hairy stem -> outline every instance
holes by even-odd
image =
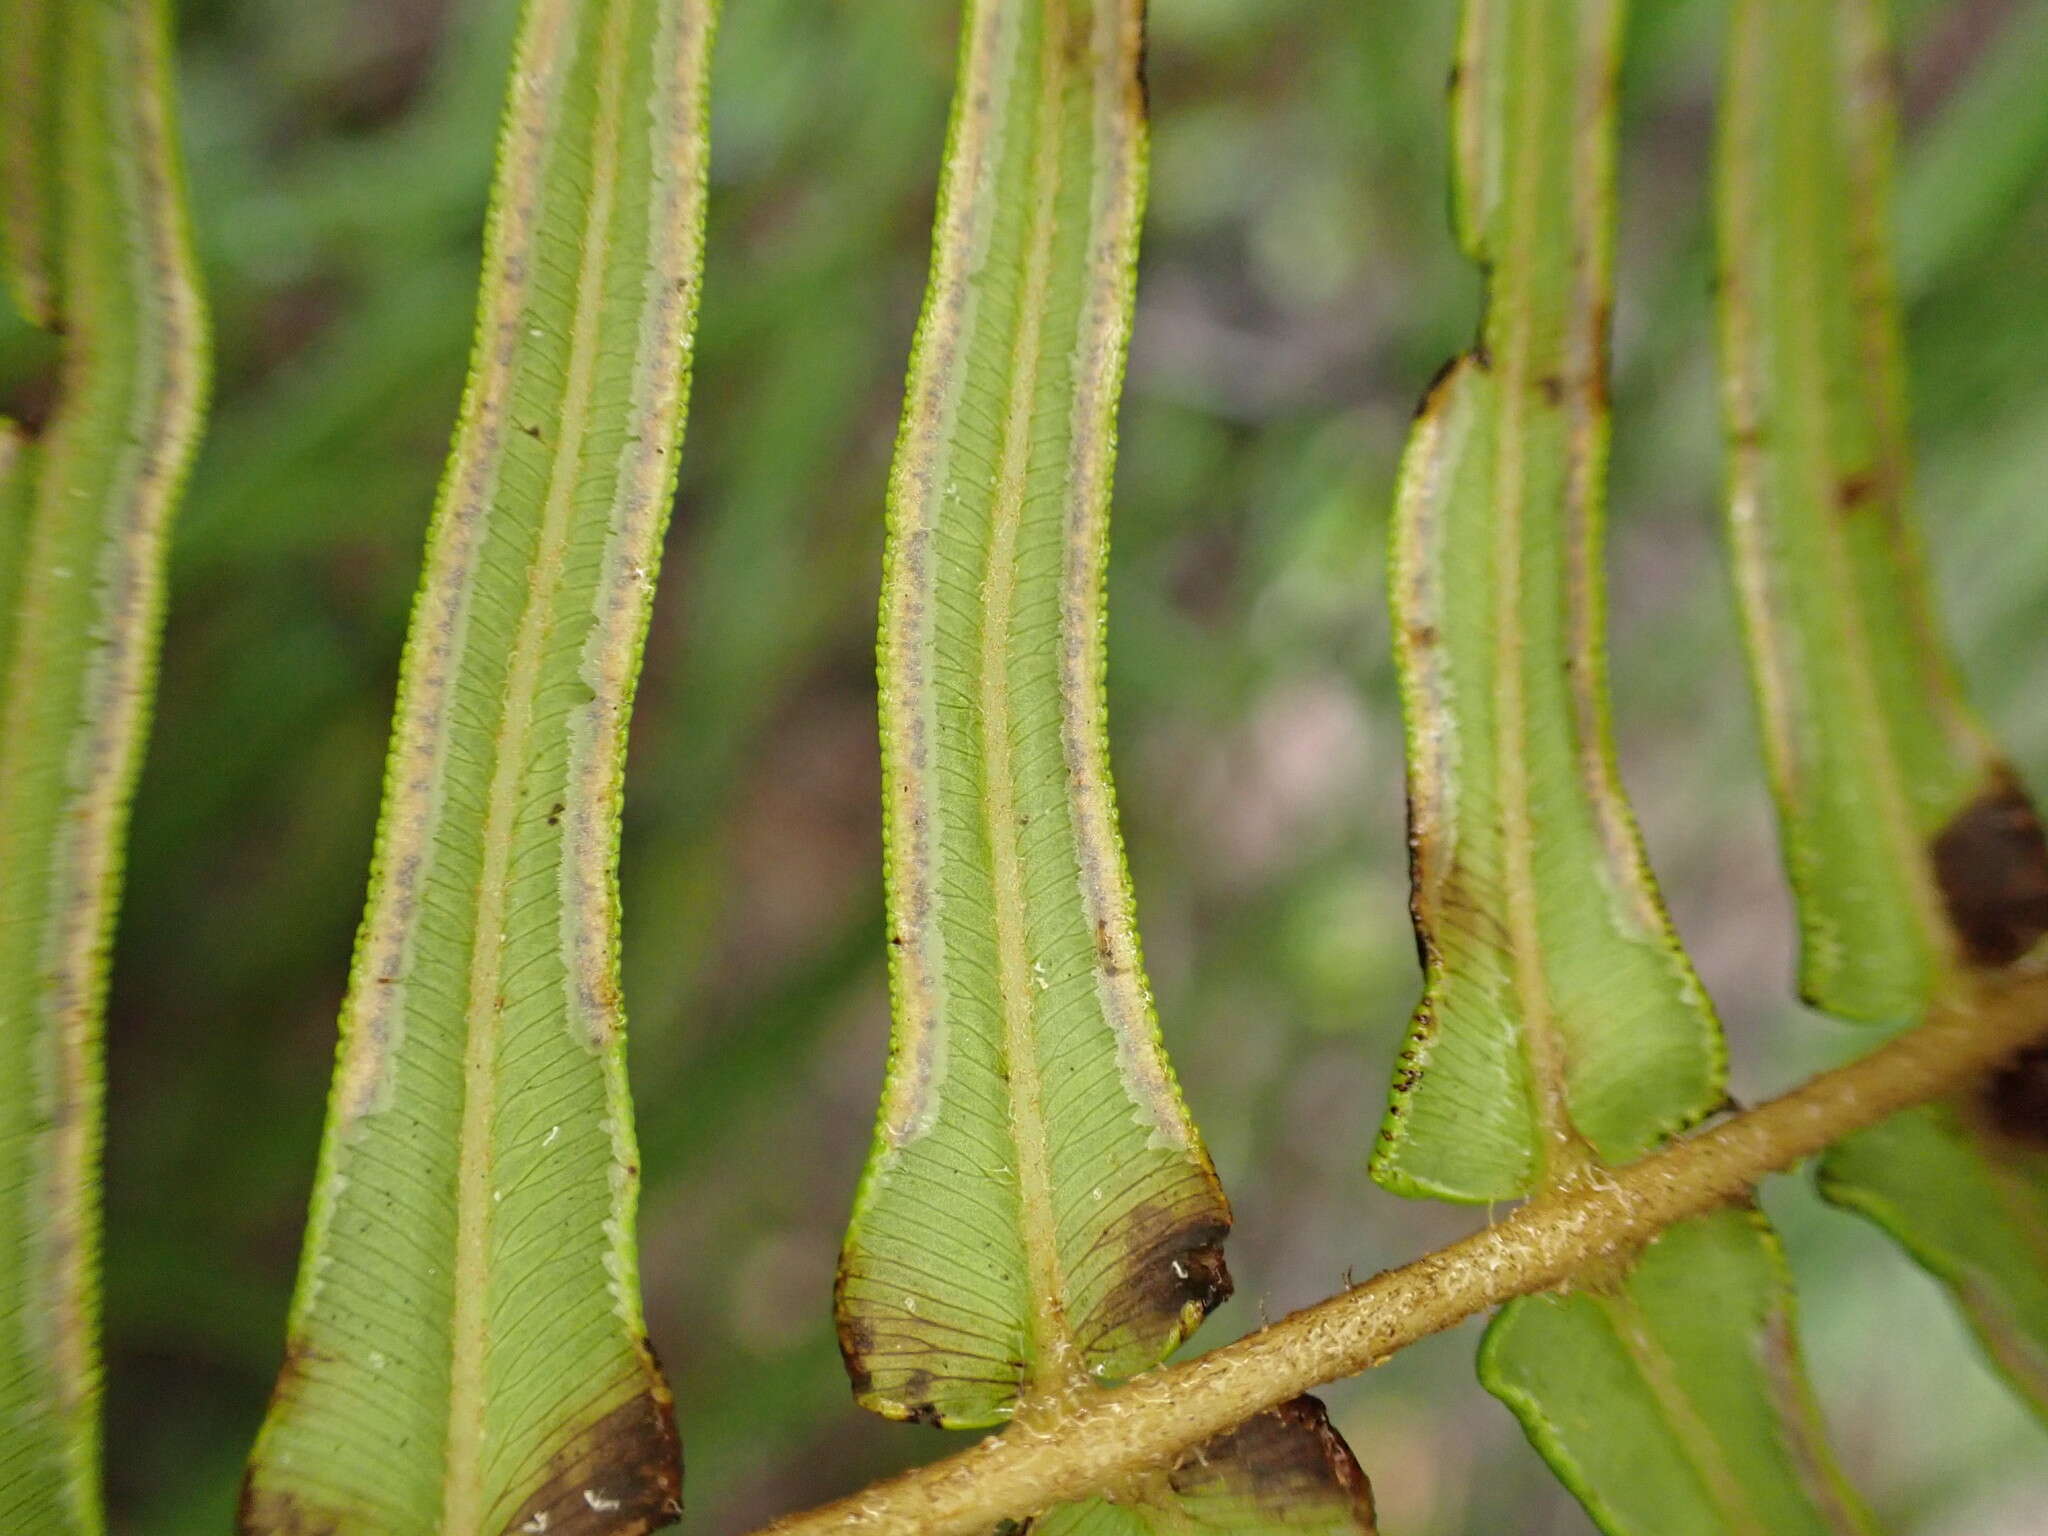
[[[1318,1385],[1371,1368],[1401,1349],[1504,1301],[1558,1286],[1583,1269],[1639,1248],[1667,1227],[1741,1198],[1765,1175],[1788,1168],[1850,1133],[1919,1102],[1957,1091],[2048,1034],[2048,976],[2034,975],[1938,1003],[1923,1023],[1853,1062],[1620,1169],[1598,1173],[1526,1204],[1498,1224],[1292,1315],[1224,1348],[1094,1395],[1058,1420],[1014,1426],[966,1451],[764,1528],[760,1536],[802,1536],[841,1531],[915,1531],[920,1536],[982,1536],[996,1525],[1119,1483]]]

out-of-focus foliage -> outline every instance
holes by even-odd
[[[107,1310],[115,1523],[148,1536],[220,1531],[276,1365],[424,522],[458,399],[512,13],[503,0],[195,0],[184,8],[179,81],[202,257],[221,341],[218,421],[197,466],[177,547],[158,730],[141,787],[112,999]],[[1120,447],[1110,599],[1114,756],[1159,1012],[1188,1099],[1237,1207],[1237,1298],[1205,1330],[1220,1339],[1479,1219],[1380,1195],[1359,1174],[1416,984],[1404,899],[1399,733],[1377,589],[1396,454],[1428,374],[1473,333],[1478,285],[1442,214],[1451,6],[1185,0],[1152,12],[1153,173]],[[693,1524],[729,1531],[938,1448],[851,1407],[825,1304],[885,1049],[871,648],[884,481],[925,261],[957,22],[934,0],[758,0],[729,9],[718,50],[710,240],[691,432],[630,760],[625,848],[625,984],[644,1164],[643,1267],[651,1332],[682,1405]],[[1724,10],[1717,0],[1636,6],[1623,88],[1609,555],[1621,767],[1679,928],[1730,1028],[1733,1090],[1746,1099],[1850,1044],[1785,1016],[1792,956],[1721,553],[1706,158]],[[2048,123],[2014,84],[2014,49],[2042,46],[2041,0],[1919,0],[1899,6],[1907,107],[1899,206],[1926,211],[1904,263],[1915,438],[1931,562],[1971,691],[2024,771],[2048,762],[2048,649],[2037,598],[2047,571],[2048,379],[2042,372]],[[2048,1442],[1982,1367],[1932,1286],[1879,1235],[1784,1182],[1768,1199],[1800,1278],[1806,1350],[1846,1467],[1889,1531],[2019,1535],[2043,1500]],[[1416,1350],[1328,1395],[1332,1419],[1372,1466],[1384,1524],[1413,1536],[1589,1529],[1454,1345]],[[0,334],[0,386],[17,402],[46,397],[47,344]]]
[[[1925,591],[1919,530],[1911,511],[1910,458],[1889,227],[1893,125],[1883,8],[1872,0],[1793,8],[1740,0],[1734,11],[1718,158],[1719,305],[1730,463],[1728,525],[1762,735],[1801,932],[1801,989],[1814,1005],[1849,1019],[1901,1022],[1980,976],[2022,963],[2048,930],[2048,847],[2029,791],[1965,701]],[[2035,1050],[1970,1090],[1857,1133],[1829,1151],[1819,1167],[1823,1194],[1876,1219],[1948,1286],[1994,1362],[2048,1414],[2048,1124],[2043,1108],[2048,1056]]]
[[[1915,1016],[1959,965],[2001,966],[2021,957],[2041,933],[2038,915],[2008,910],[2017,839],[1999,835],[2008,812],[2030,820],[2025,796],[1962,700],[1922,584],[1904,422],[1905,384],[1891,299],[1890,208],[1891,102],[1880,84],[1888,58],[1882,7],[1869,0],[1789,7],[1739,0],[1731,29],[1717,156],[1719,310],[1730,465],[1728,526],[1765,747],[1801,929],[1801,992],[1814,1006],[1848,1019],[1894,1022]]]

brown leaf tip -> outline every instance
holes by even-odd
[[[1164,1328],[1184,1336],[1233,1294],[1233,1283],[1220,1245],[1230,1229],[1227,1216],[1204,1202],[1193,1214],[1146,1202],[1131,1211],[1124,1237],[1130,1257],[1125,1270],[1125,1283],[1098,1312],[1083,1337],[1088,1353],[1115,1348],[1120,1332],[1127,1327],[1144,1336]]]
[[[1334,1505],[1365,1536],[1376,1531],[1376,1514],[1370,1482],[1347,1443],[1331,1424],[1323,1402],[1305,1394],[1258,1415],[1186,1455],[1168,1477],[1176,1492],[1188,1497],[1221,1487],[1253,1492],[1261,1505],[1277,1513],[1311,1513]]]
[[[2048,838],[2026,793],[2007,769],[1995,770],[1990,787],[1955,816],[1936,836],[1930,849],[1935,875],[1949,918],[1967,959],[1980,967],[1999,968],[2025,955],[2048,931]]]
[[[846,1271],[842,1269],[835,1305],[835,1324],[840,1353],[857,1403],[887,1418],[939,1427],[954,1427],[948,1413],[958,1412],[959,1403],[946,1401],[945,1383],[928,1367],[888,1363],[893,1359],[905,1359],[942,1352],[944,1346],[914,1326],[916,1319],[903,1316],[885,1331],[878,1330],[876,1322],[850,1305],[845,1292]],[[1007,1366],[1021,1379],[1022,1362],[1011,1361]],[[879,1381],[871,1362],[883,1359],[882,1374]],[[968,1426],[980,1421],[968,1418]]]
[[[652,1386],[595,1421],[550,1458],[542,1486],[525,1501],[503,1529],[502,1536],[638,1536],[674,1524],[681,1516],[682,1459],[671,1399],[664,1389]]]

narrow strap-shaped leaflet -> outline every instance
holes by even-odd
[[[889,944],[895,1028],[874,1147],[855,1204],[837,1285],[838,1332],[858,1400],[884,1415],[964,1426],[1053,1418],[1101,1381],[1156,1365],[1230,1290],[1220,1246],[1231,1215],[1167,1064],[1141,962],[1106,758],[1103,597],[1115,415],[1129,331],[1145,152],[1142,0],[968,0],[927,295],[892,476],[880,648]],[[1195,1466],[1159,1470],[1115,1496],[1040,1514],[1040,1531],[1282,1530],[1300,1515],[1311,1529],[1362,1536],[1372,1528],[1364,1477],[1320,1412],[1301,1408]]]
[[[1893,108],[1881,11],[1874,0],[1785,6],[1742,0],[1734,11],[1720,143],[1719,206],[1724,401],[1731,457],[1729,527],[1764,738],[1803,938],[1802,988],[1812,1003],[1848,1018],[1906,1022],[1937,996],[1988,984],[2048,935],[2048,842],[2027,795],[1963,700],[1931,611],[1910,516],[1904,394],[1888,235]],[[1997,1364],[2048,1414],[2048,1052],[2035,1052],[1956,1100],[1916,1109],[1841,1143],[1822,1163],[1823,1193],[1878,1220],[1952,1289]]]
[[[1947,1285],[1991,1359],[2041,1416],[2048,1419],[2048,1053],[2035,1052],[1995,1078],[1975,1095],[1911,1110],[1838,1143],[1821,1161],[1819,1188],[1830,1201],[1869,1216],[1893,1234],[1912,1256]]]
[[[1720,134],[1718,193],[1723,390],[1730,454],[1728,525],[1764,741],[1802,933],[1801,988],[1809,1003],[1846,1018],[1898,1023],[1916,1016],[1958,967],[2006,965],[2048,932],[2048,867],[2027,798],[1964,702],[1926,595],[1917,538],[1906,514],[1908,467],[1901,351],[1889,260],[1888,197],[1891,126],[1886,47],[1877,0],[1820,0],[1792,6],[1740,0],[1734,12]]]
[[[369,900],[357,948],[285,1365],[249,1469],[240,1519],[246,1536],[318,1530],[338,1536],[633,1536],[677,1515],[681,1467],[670,1398],[643,1335],[634,1235],[638,1180],[618,987],[615,876],[624,735],[675,473],[701,261],[711,7],[707,0],[527,0],[499,151],[470,380],[436,511],[404,665]]]
[[[1723,1049],[1715,1017],[1662,911],[1614,765],[1605,685],[1601,534],[1608,421],[1606,344],[1621,0],[1467,0],[1453,78],[1457,218],[1465,245],[1489,276],[1482,344],[1449,370],[1425,401],[1401,470],[1393,553],[1395,643],[1408,737],[1413,906],[1427,980],[1375,1161],[1375,1176],[1397,1191],[1471,1200],[1545,1194],[1593,1177],[1698,1120],[1720,1096]],[[1609,1536],[1858,1532],[1862,1519],[1820,1443],[1792,1339],[1789,1287],[1769,1228],[1747,1211],[1686,1224],[1553,1295],[1510,1302],[1488,1329],[1479,1374]]]
[[[1542,1453],[1610,1536],[1832,1536],[1869,1530],[1868,1516],[1833,1464],[1800,1362],[1789,1277],[1776,1236],[1757,1212],[1738,1208],[1682,1223],[1657,1237],[1619,1280],[1514,1302],[1488,1330],[1479,1359],[1482,1382],[1513,1409]]]
[[[1024,1399],[1058,1399],[1089,1378],[1127,1376],[1160,1360],[1229,1290],[1220,1250],[1229,1210],[1170,1073],[1143,974],[1107,765],[1103,687],[1103,581],[1116,404],[1127,340],[1144,165],[1138,0],[974,0],[968,5],[931,273],[892,479],[880,647],[889,938],[896,1024],[875,1146],[855,1205],[838,1287],[839,1332],[861,1402],[888,1415],[972,1427],[1006,1420]]]
[[[13,289],[36,321],[62,327],[56,411],[36,438],[0,422],[0,1529],[61,1536],[101,1531],[98,1328],[103,996],[129,799],[140,758],[154,673],[168,527],[204,410],[206,338],[178,185],[166,15],[154,0],[10,0],[0,12],[0,183],[7,185],[4,234]]]
[[[1391,555],[1394,641],[1407,735],[1413,913],[1427,975],[1373,1163],[1376,1179],[1400,1192],[1476,1202],[1525,1195],[1592,1159],[1626,1161],[1701,1115],[1721,1097],[1722,1045],[1713,1012],[1664,916],[1614,764],[1605,685],[1601,543],[1608,416],[1606,389],[1615,88],[1622,16],[1619,0],[1472,0],[1465,9],[1452,94],[1456,216],[1463,245],[1489,276],[1483,343],[1453,365],[1424,403],[1402,466]]]

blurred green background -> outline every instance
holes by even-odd
[[[420,543],[463,372],[512,0],[184,0],[178,77],[197,233],[218,334],[218,401],[177,537],[160,709],[139,796],[112,994],[108,1195],[109,1477],[121,1532],[221,1533],[278,1356]],[[1442,95],[1455,7],[1447,0],[1154,0],[1154,172],[1117,494],[1110,680],[1116,762],[1152,977],[1185,1090],[1237,1205],[1237,1298],[1202,1334],[1210,1345],[1467,1230],[1485,1214],[1403,1202],[1373,1188],[1363,1166],[1417,980],[1405,910],[1400,758],[1379,572],[1394,459],[1424,381],[1474,331],[1479,285],[1446,229]],[[735,1532],[962,1439],[867,1418],[851,1405],[828,1324],[834,1251],[868,1137],[885,1044],[871,646],[885,472],[921,283],[957,26],[951,0],[729,0],[716,63],[711,241],[684,474],[634,735],[625,844],[626,978],[647,1182],[642,1216],[650,1325],[682,1403],[691,1531]],[[1721,555],[1706,211],[1721,0],[1640,0],[1632,27],[1623,155],[1612,544],[1614,675],[1623,765],[1679,925],[1731,1026],[1737,1095],[1763,1095],[1859,1043],[1790,1003],[1791,946]],[[1970,681],[2038,790],[2048,778],[2048,2],[1913,0],[1898,15],[1906,121],[1898,208],[1924,528]],[[2048,1522],[2048,1434],[2009,1403],[1928,1281],[1871,1230],[1782,1179],[1766,1193],[1798,1267],[1811,1364],[1844,1460],[1891,1530],[1945,1536],[2040,1536]],[[1391,1536],[1590,1531],[1470,1372],[1471,1326],[1325,1394],[1376,1485]],[[0,388],[19,411],[47,392],[48,345],[13,328],[0,335]]]

